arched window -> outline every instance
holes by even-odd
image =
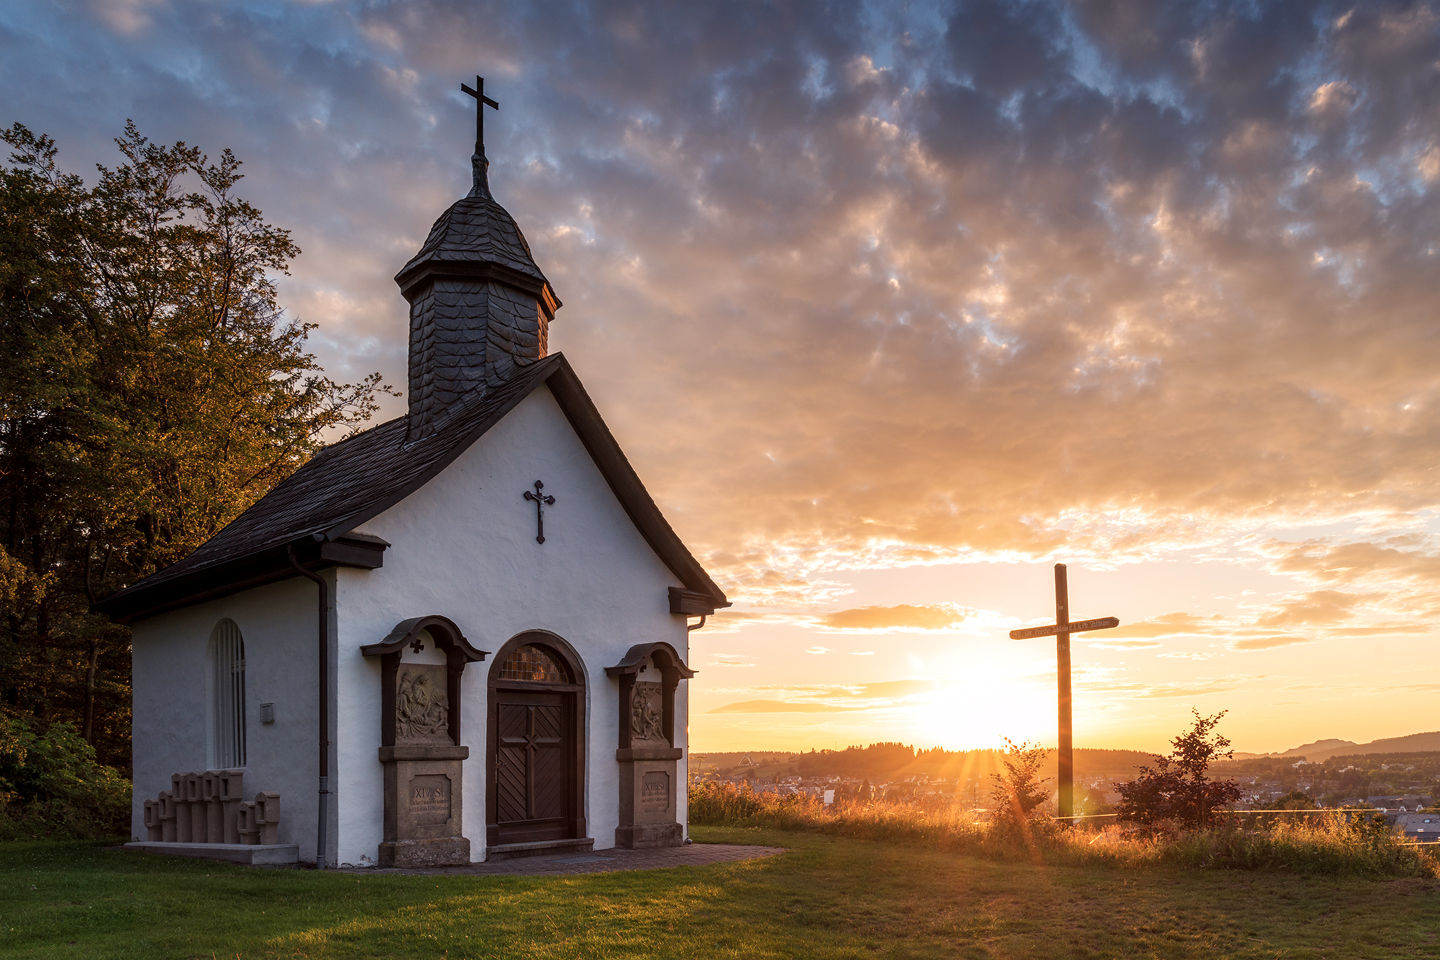
[[[568,672],[560,661],[543,647],[532,644],[527,644],[518,647],[505,659],[500,668],[498,679],[510,681],[520,681],[562,683],[572,682]]]
[[[237,625],[231,619],[223,619],[213,629],[209,646],[209,657],[212,679],[212,705],[211,728],[212,766],[221,769],[245,766],[246,760],[245,684],[245,658],[243,638]]]

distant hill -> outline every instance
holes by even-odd
[[[1440,730],[1392,738],[1385,738],[1362,744],[1340,739],[1325,739],[1277,753],[1256,755],[1280,758],[1304,756],[1309,762],[1317,762],[1339,755],[1358,755],[1435,751],[1440,751]]]
[[[790,753],[766,751],[695,753],[696,769],[732,776],[768,778],[795,774],[806,777],[836,776],[859,779],[888,780],[919,776],[948,780],[985,780],[1001,771],[1001,751],[991,749],[950,751],[939,748],[917,750],[908,744],[885,742],[862,747]],[[1139,751],[1075,748],[1075,777],[1082,780],[1098,777],[1128,779],[1134,776],[1139,765],[1153,763],[1153,755]],[[1057,776],[1057,756],[1052,748],[1039,771],[1043,779]],[[741,766],[748,755],[753,765]]]

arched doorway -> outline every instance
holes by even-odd
[[[586,825],[583,811],[585,686],[580,660],[568,643],[557,635],[543,631],[527,631],[506,642],[492,663],[489,678],[489,710],[487,756],[487,846],[491,846],[586,837]]]

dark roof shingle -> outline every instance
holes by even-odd
[[[196,582],[228,565],[307,540],[334,540],[394,505],[434,477],[543,382],[552,381],[551,389],[623,506],[657,554],[688,587],[714,597],[725,606],[724,595],[684,547],[648,495],[561,353],[517,370],[510,378],[468,395],[430,435],[406,444],[406,417],[397,418],[329,446],[183,560],[99,601],[94,607],[104,613],[145,609],[147,592],[183,593],[186,580]]]

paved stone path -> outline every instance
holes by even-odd
[[[614,849],[583,853],[569,852],[553,856],[535,857],[454,867],[410,868],[374,868],[346,871],[366,874],[387,873],[430,875],[517,876],[555,876],[703,865],[761,858],[785,852],[784,848],[753,845],[691,844],[679,847],[641,850]]]

